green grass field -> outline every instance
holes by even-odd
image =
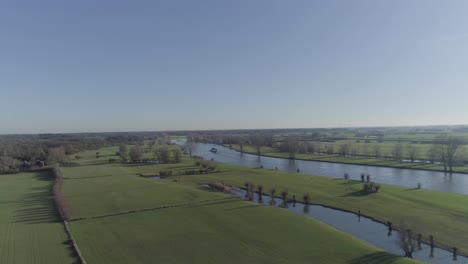
[[[294,193],[298,199],[305,193],[309,193],[313,203],[356,212],[360,210],[362,214],[373,217],[383,222],[391,221],[396,226],[403,220],[416,232],[423,234],[423,238],[427,240],[429,235],[434,235],[436,242],[440,245],[449,248],[455,246],[464,252],[468,252],[468,237],[459,235],[468,228],[468,196],[464,195],[424,190],[412,189],[389,185],[383,185],[379,193],[364,196],[357,194],[362,187],[362,183],[355,181],[283,172],[267,169],[257,169],[223,164],[223,173],[204,176],[183,178],[184,180],[196,183],[221,181],[232,186],[243,187],[245,182],[251,182],[256,185],[261,184],[264,188],[264,192],[268,193],[271,187],[277,188],[277,196],[283,190],[288,190],[290,198]]]
[[[259,206],[251,202],[243,201],[226,194],[203,190],[199,187],[202,182],[222,179],[234,183],[243,181],[245,170],[256,170],[241,167],[221,166],[221,172],[202,176],[174,176],[161,181],[141,177],[137,174],[153,175],[163,168],[172,167],[177,173],[193,167],[193,161],[185,157],[183,163],[167,165],[128,165],[119,163],[109,164],[102,157],[98,160],[91,154],[87,156],[82,154],[82,164],[94,164],[67,168],[61,168],[64,176],[63,191],[70,205],[73,218],[88,218],[70,222],[72,232],[85,258],[90,263],[236,263],[240,262],[277,263],[309,263],[313,262],[328,263],[417,263],[383,252],[364,242],[334,229],[315,220],[278,208]],[[113,214],[132,210],[137,211],[118,215]],[[175,206],[170,208],[157,208],[164,206]],[[101,218],[88,217],[109,215]],[[137,210],[155,208],[147,211]]]
[[[71,227],[89,263],[243,263],[413,263],[413,262],[378,250],[364,242],[349,235],[343,234],[320,222],[281,209],[259,205],[236,199],[231,201],[198,204],[194,206],[178,207],[105,218],[72,222]]]
[[[64,228],[57,215],[51,195],[50,190],[52,182],[47,172],[37,172],[35,173],[25,173],[5,175],[0,175],[0,184],[1,188],[0,197],[0,263],[6,263],[27,264],[36,263],[40,264],[61,263],[73,263],[77,260],[72,256],[72,252],[66,243],[67,237]]]

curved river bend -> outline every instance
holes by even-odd
[[[424,189],[463,194],[468,194],[468,174],[454,173],[447,173],[432,171],[381,167],[362,165],[346,164],[314,161],[296,160],[292,160],[281,158],[265,157],[244,153],[239,152],[220,145],[200,143],[196,143],[196,146],[192,154],[200,156],[206,159],[212,159],[219,162],[252,167],[262,167],[272,169],[276,167],[280,170],[284,171],[295,172],[299,169],[301,173],[317,175],[338,178],[342,178],[345,173],[349,174],[351,179],[360,180],[360,173],[371,174],[371,180],[379,183],[397,185],[405,187],[414,188],[421,182],[423,190]],[[218,150],[215,154],[209,150],[214,147]],[[183,145],[185,141],[174,141],[175,143]]]
[[[371,219],[348,212],[341,211],[316,205],[307,205],[300,203],[294,203],[288,202],[286,208],[289,210],[299,214],[303,214],[328,224],[340,230],[353,235],[368,242],[373,245],[397,255],[402,255],[403,253],[399,246],[398,241],[399,236],[397,230],[390,230],[383,224],[376,222]],[[418,249],[413,252],[413,258],[430,263],[440,264],[451,263],[468,263],[468,258],[463,256],[454,257],[453,253],[436,247],[432,248],[428,244],[422,243],[418,245],[415,241]],[[267,195],[263,195],[260,201],[258,194],[254,192],[253,197],[253,201],[265,205],[270,205],[271,198]],[[246,190],[234,190],[233,194],[240,197],[245,197]],[[278,198],[274,198],[274,206],[278,206],[283,204],[283,200]]]

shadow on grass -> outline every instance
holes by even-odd
[[[85,179],[94,178],[109,177],[116,176],[118,175],[113,175],[109,174],[109,175],[92,176],[76,177],[72,177],[62,178],[65,180],[74,180]]]
[[[340,196],[338,197],[362,197],[367,196],[373,194],[371,193],[364,193],[361,191],[353,191],[355,192],[351,192]]]
[[[403,258],[403,257],[392,254],[388,252],[375,252],[377,253],[373,253],[358,257],[347,262],[349,264],[379,264],[386,263],[388,264],[393,263]]]
[[[41,223],[52,223],[60,221],[60,217],[55,207],[55,204],[51,192],[53,181],[52,174],[44,172],[46,173],[39,173],[34,176],[41,181],[50,181],[49,185],[41,187],[30,187],[26,192],[17,202],[17,208],[14,217],[16,223],[38,224]]]
[[[252,205],[248,205],[237,207],[226,209],[225,210],[225,211],[229,211],[238,210],[244,209],[255,208],[264,206],[261,204],[254,204]]]
[[[405,191],[409,191],[420,190],[420,188],[412,188],[408,189],[405,189]]]

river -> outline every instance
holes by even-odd
[[[421,183],[423,189],[427,189],[445,192],[464,194],[468,194],[468,174],[454,173],[447,173],[435,171],[393,168],[363,165],[346,164],[315,161],[295,160],[280,158],[267,157],[244,153],[222,146],[213,144],[195,143],[193,154],[209,159],[224,163],[254,167],[261,167],[272,169],[276,168],[283,171],[295,172],[299,169],[301,173],[338,178],[343,178],[344,174],[348,173],[351,179],[360,180],[361,173],[370,174],[371,181],[385,184],[389,184],[412,188],[417,187],[418,183]],[[181,140],[174,142],[181,145],[185,142]],[[209,150],[215,147],[218,151],[214,153]]]

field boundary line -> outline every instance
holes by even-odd
[[[190,205],[194,205],[202,203],[204,203],[211,202],[234,200],[232,201],[241,199],[237,197],[226,197],[224,198],[205,200],[195,202],[179,203],[181,204],[165,205],[156,207],[133,210],[124,211],[116,213],[87,217],[77,218],[73,218],[69,220],[69,222],[86,220],[103,218],[121,215],[135,213],[143,212],[147,211],[151,211],[170,208],[178,207]]]
[[[62,200],[64,199],[62,194],[61,196],[61,187],[63,179],[60,172],[58,168],[51,169],[51,171],[54,178],[54,182],[53,184],[52,191],[54,198],[54,202],[56,210],[60,217],[64,227],[66,233],[73,250],[73,251],[78,259],[79,263],[83,264],[87,264],[87,263],[82,254],[75,239],[73,237],[70,230],[68,223],[67,224],[68,214],[66,217],[64,214],[64,209],[60,206],[66,201]],[[58,194],[62,197],[57,197]]]

